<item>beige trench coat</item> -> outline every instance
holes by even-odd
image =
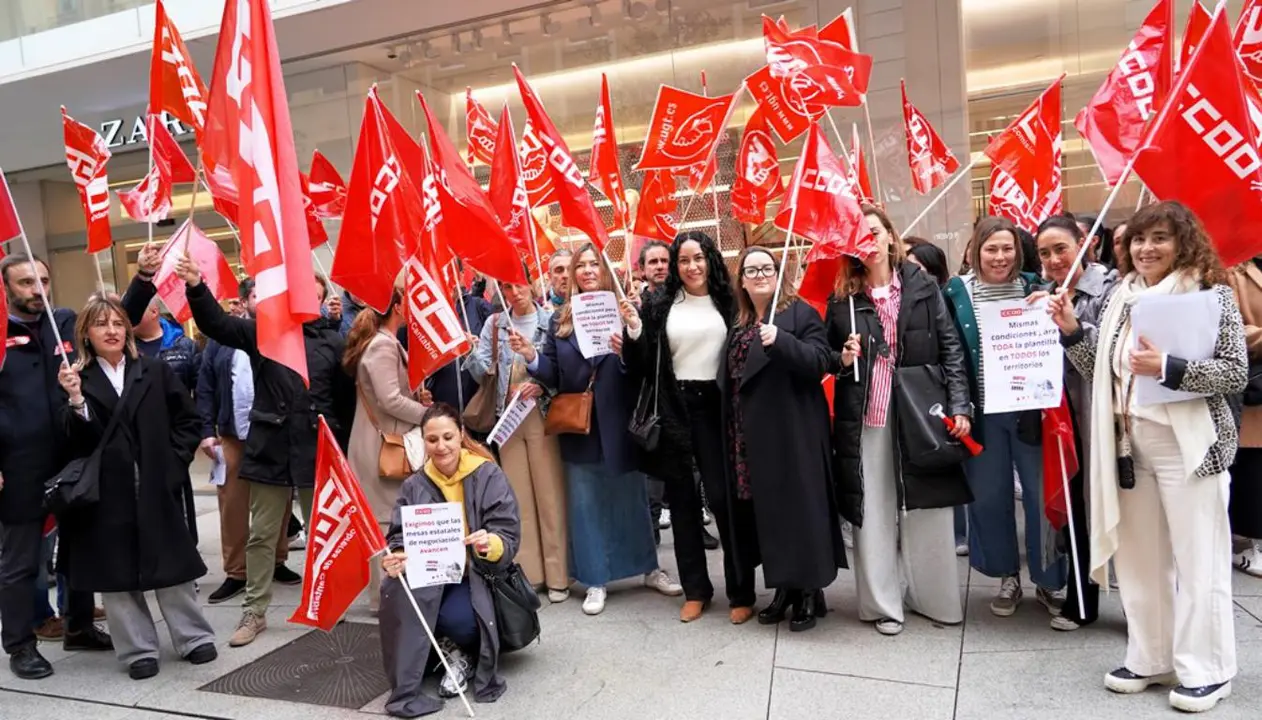
[[[425,407],[413,397],[409,389],[405,353],[396,338],[382,330],[373,338],[363,356],[357,371],[358,388],[356,408],[348,448],[348,461],[360,482],[378,523],[389,523],[402,482],[386,480],[378,476],[378,461],[381,445],[380,431],[374,427],[363,404],[370,403],[381,432],[404,434],[420,423]]]

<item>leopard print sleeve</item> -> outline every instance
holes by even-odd
[[[1243,319],[1231,288],[1227,285],[1217,285],[1214,289],[1218,296],[1221,309],[1218,336],[1213,358],[1189,361],[1172,357],[1168,358],[1166,386],[1182,391],[1215,395],[1230,395],[1243,392],[1248,377],[1248,363]]]

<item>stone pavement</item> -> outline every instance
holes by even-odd
[[[858,621],[853,578],[847,570],[827,592],[830,613],[813,632],[794,634],[786,627],[730,626],[724,608],[716,608],[699,622],[685,626],[677,622],[678,599],[664,598],[628,582],[613,586],[605,613],[593,618],[581,614],[580,597],[542,610],[542,642],[502,661],[509,690],[497,704],[473,706],[479,718],[510,720],[595,717],[601,720],[756,720],[833,719],[1015,720],[1092,718],[1102,720],[1175,717],[1161,691],[1123,698],[1103,689],[1102,675],[1121,663],[1126,640],[1117,594],[1104,598],[1100,623],[1068,635],[1049,630],[1047,613],[1034,601],[1032,586],[1016,616],[997,619],[987,608],[998,582],[969,572],[961,558],[961,595],[968,608],[964,625],[946,628],[912,615],[902,636],[884,637]],[[302,636],[309,629],[284,622],[298,602],[299,587],[279,587],[269,617],[270,629],[248,648],[230,649],[225,644],[240,615],[239,600],[205,609],[219,636],[220,660],[197,668],[177,660],[164,637],[162,674],[150,681],[132,682],[112,656],[64,653],[55,643],[41,646],[57,670],[47,681],[23,682],[0,667],[0,720],[155,720],[165,718],[304,720],[372,718],[383,714],[383,697],[356,711],[211,693],[198,688]],[[1236,625],[1240,669],[1234,696],[1210,715],[1218,720],[1253,720],[1262,716],[1262,581],[1235,573]],[[218,524],[213,497],[198,497],[202,549],[212,573],[202,580],[203,598],[222,580],[218,544]],[[362,597],[348,618],[357,622],[373,622]],[[465,718],[460,701],[451,701],[437,718]],[[717,587],[721,588],[721,556],[713,551],[710,565]],[[675,568],[668,535],[661,551],[663,567]],[[293,554],[289,566],[302,570],[300,553]]]

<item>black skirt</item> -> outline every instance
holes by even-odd
[[[1231,481],[1231,490],[1229,512],[1232,534],[1253,539],[1262,539],[1262,448],[1238,448],[1235,463],[1230,469]]]

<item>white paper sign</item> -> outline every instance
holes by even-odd
[[[213,449],[214,459],[213,457],[210,478],[210,485],[217,487],[223,487],[226,483],[226,462],[221,445],[216,445]]]
[[[407,556],[406,571],[409,586],[413,589],[461,582],[464,574],[466,555],[464,524],[461,504],[457,503],[437,503],[405,506],[401,509],[404,549]]]
[[[975,306],[981,335],[985,403],[984,414],[991,414],[1058,407],[1062,395],[1064,354],[1059,341],[1059,331],[1047,313],[1047,299],[1028,305],[1024,299],[982,303]]]
[[[491,431],[488,438],[489,442],[502,446],[512,435],[536,405],[535,399],[521,399],[522,391],[521,389],[509,400],[502,415]]]
[[[609,341],[613,334],[622,332],[623,325],[615,293],[608,291],[597,291],[573,295],[570,299],[576,338],[583,356],[589,359],[614,352]]]
[[[1212,359],[1217,342],[1221,310],[1216,293],[1208,290],[1194,293],[1164,296],[1143,296],[1133,306],[1131,315],[1132,333],[1137,338],[1142,336],[1155,347],[1171,356],[1190,361]],[[1134,404],[1143,406],[1194,399],[1208,395],[1171,390],[1152,377],[1136,376]]]

